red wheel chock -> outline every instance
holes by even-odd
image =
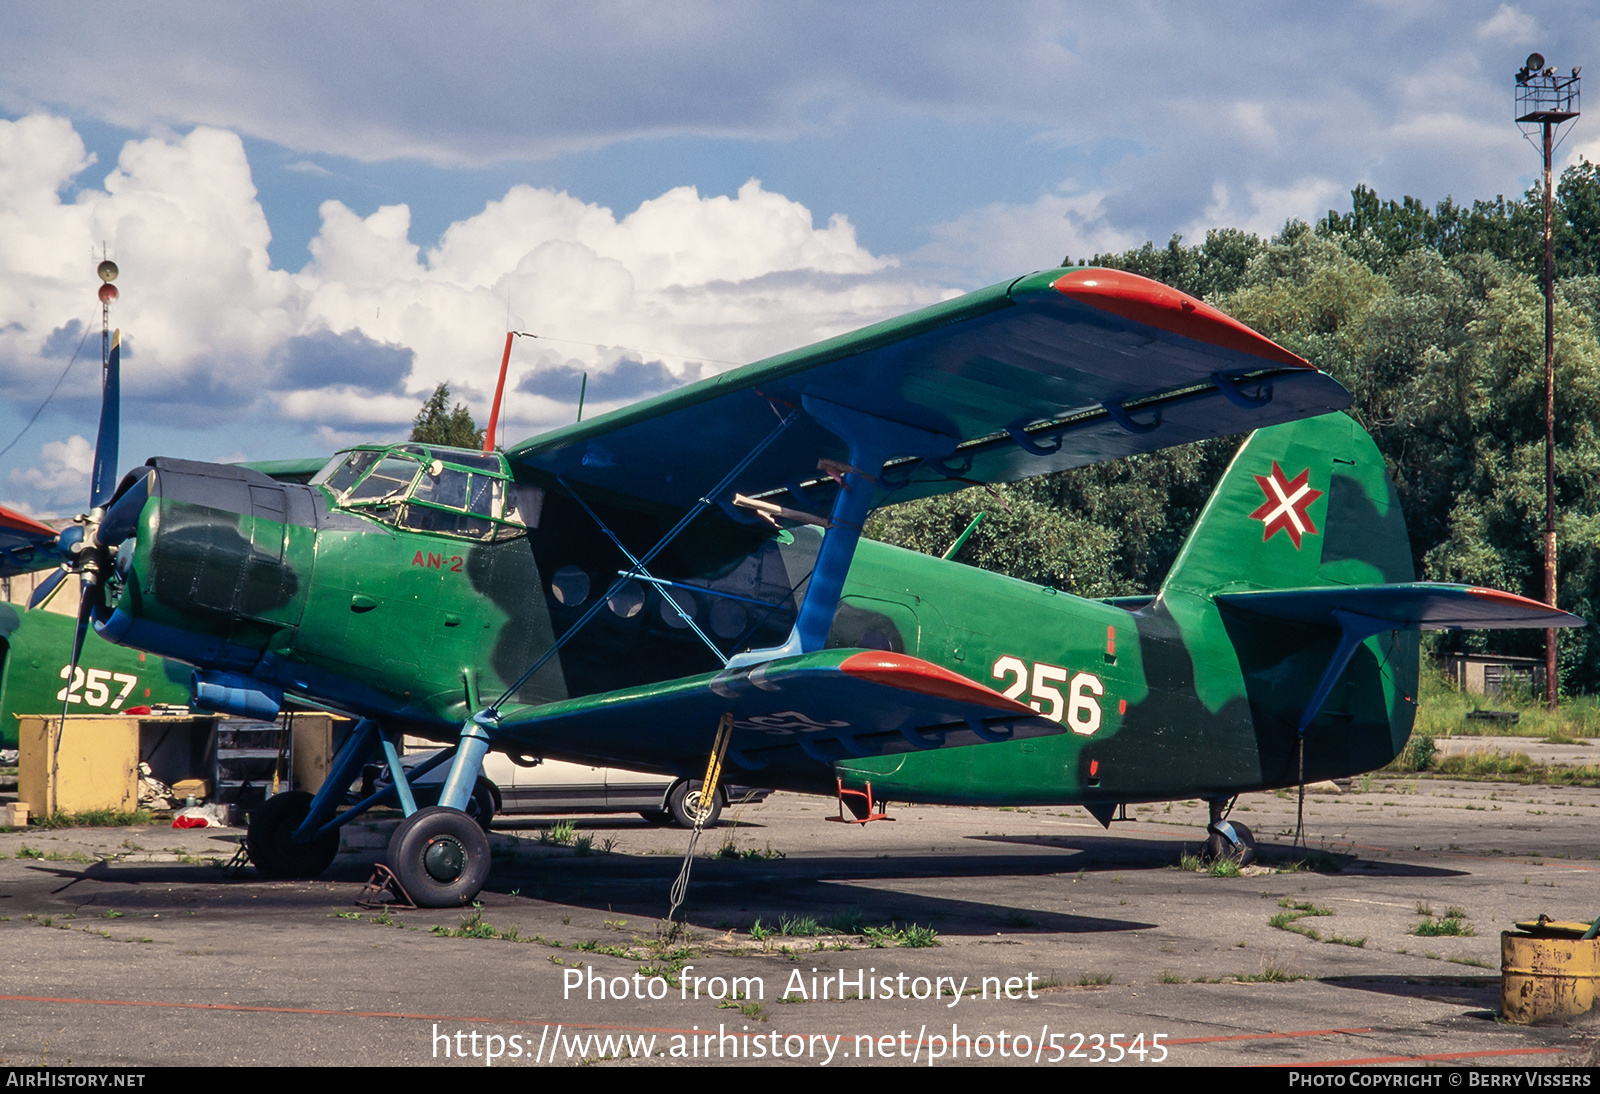
[[[891,821],[895,819],[890,817],[883,811],[884,803],[874,801],[870,782],[867,782],[865,792],[843,788],[842,779],[836,777],[836,785],[840,808],[839,816],[824,818],[829,821],[841,823],[864,824],[874,821]],[[851,816],[845,816],[847,808]]]

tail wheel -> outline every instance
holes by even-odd
[[[309,814],[313,795],[301,790],[275,795],[252,813],[247,831],[246,846],[250,859],[262,876],[270,878],[312,878],[324,872],[338,854],[339,836],[337,831],[303,842],[294,841],[294,833]]]
[[[683,828],[694,828],[698,819],[703,828],[714,827],[719,819],[722,806],[721,796],[718,792],[706,797],[702,792],[702,784],[699,780],[679,782],[673,789],[668,800],[668,809],[674,824]]]
[[[1236,838],[1232,840],[1222,833],[1214,829],[1210,831],[1204,845],[1202,857],[1207,862],[1229,859],[1235,860],[1239,866],[1247,866],[1256,860],[1256,849],[1253,834],[1247,826],[1238,822],[1229,822]]]
[[[478,894],[487,880],[490,854],[488,839],[483,829],[466,812],[433,805],[421,810],[402,821],[391,836],[387,854],[388,864],[406,891],[420,907],[455,907],[470,903]]]

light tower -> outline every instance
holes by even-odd
[[[1552,159],[1555,135],[1562,125],[1579,117],[1580,67],[1572,67],[1570,75],[1557,75],[1540,53],[1531,53],[1515,76],[1516,121],[1529,142],[1542,129],[1544,176],[1543,238],[1544,258],[1543,289],[1545,304],[1545,391],[1546,507],[1544,545],[1544,600],[1554,607],[1556,600],[1556,570],[1554,410],[1553,315]],[[1546,701],[1548,709],[1556,709],[1558,692],[1557,631],[1546,630]]]
[[[97,273],[103,283],[98,292],[98,297],[102,305],[102,363],[103,369],[109,359],[110,343],[109,312],[110,304],[118,298],[119,292],[113,284],[119,273],[117,264],[107,258],[102,260],[97,267]]]

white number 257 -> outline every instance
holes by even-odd
[[[55,695],[58,701],[73,703],[84,703],[92,707],[105,707],[109,701],[110,709],[118,709],[134,689],[138,681],[136,676],[99,669],[85,669],[79,665],[74,672],[71,666],[64,666],[58,675],[65,681],[72,670],[71,684],[63,688]],[[122,687],[113,700],[111,693],[113,683]]]

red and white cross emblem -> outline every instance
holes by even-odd
[[[1305,469],[1293,481],[1289,481],[1275,460],[1270,476],[1254,475],[1267,500],[1249,516],[1264,521],[1263,543],[1281,529],[1286,531],[1298,551],[1303,533],[1319,534],[1309,515],[1308,506],[1324,493],[1309,486],[1309,468]]]

